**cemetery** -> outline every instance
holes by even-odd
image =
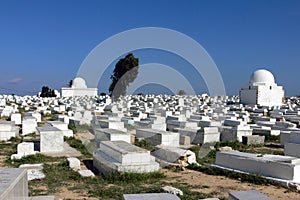
[[[69,191],[67,198],[74,199],[90,198],[111,199],[167,198],[172,199],[243,199],[243,196],[270,198],[276,195],[300,197],[296,191],[300,184],[300,135],[299,122],[300,106],[296,103],[299,99],[286,99],[287,105],[268,107],[240,104],[238,96],[211,97],[207,95],[189,96],[147,95],[130,95],[122,97],[119,101],[112,101],[109,96],[93,96],[89,88],[84,88],[84,83],[80,79],[76,86],[66,91],[62,97],[50,98],[35,96],[15,96],[13,100],[10,95],[0,95],[1,105],[0,113],[3,117],[0,122],[1,149],[0,160],[0,171],[13,180],[8,184],[17,185],[23,184],[22,189],[17,192],[11,190],[12,186],[1,185],[1,194],[5,200],[10,195],[20,195],[25,198],[55,199],[63,196],[65,191]],[[218,194],[214,192],[222,183],[215,175],[225,176],[227,182],[235,186],[236,190],[227,188]],[[269,189],[273,190],[279,182],[281,194],[254,190],[265,184],[270,184]],[[209,179],[214,180],[209,186],[204,185]],[[281,192],[287,189],[293,191],[288,194]],[[17,170],[13,177],[10,170]],[[238,185],[235,180],[242,180]],[[77,96],[75,91],[81,91]],[[246,187],[247,183],[254,184]],[[171,177],[182,177],[177,179]]]

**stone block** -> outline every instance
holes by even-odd
[[[93,161],[94,167],[104,174],[112,172],[133,172],[138,173],[151,172],[158,171],[159,167],[159,164],[153,161],[150,155],[150,152],[146,150],[125,142],[123,141],[104,141],[100,143],[100,148],[94,152],[93,157]]]
[[[189,136],[181,135],[180,136],[180,145],[185,145],[189,146],[191,144],[191,140]]]
[[[22,124],[21,115],[20,113],[12,113],[11,116],[11,121],[15,122],[16,125],[18,125]]]
[[[27,169],[27,173],[28,179],[29,181],[37,179],[39,180],[44,178],[46,177],[42,170],[43,170],[43,163],[39,163],[41,164],[23,164],[19,166],[19,168],[23,168]]]
[[[74,170],[79,170],[81,165],[80,162],[81,161],[77,158],[73,157],[71,157],[67,158],[67,160],[68,166]]]
[[[264,144],[265,136],[253,135],[249,136],[242,136],[242,143],[248,145],[260,145]]]
[[[28,135],[28,134],[36,132],[37,122],[35,119],[36,118],[32,119],[24,118],[22,124],[22,135],[25,136],[23,135]]]
[[[131,143],[131,136],[129,133],[114,129],[100,128],[96,128],[98,129],[94,129],[95,137],[95,141],[98,148],[101,141],[124,141],[128,143]]]
[[[42,127],[38,127],[37,129],[40,135],[40,152],[44,153],[49,152],[62,152],[64,149],[64,136],[63,131],[60,130],[54,127],[49,126],[46,126]]]
[[[285,143],[284,150],[285,155],[287,156],[291,156],[295,157],[300,158],[300,144],[294,143]]]
[[[83,177],[93,177],[96,175],[90,170],[79,170],[78,173]]]

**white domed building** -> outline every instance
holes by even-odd
[[[250,78],[249,83],[249,84],[241,88],[240,93],[240,102],[243,104],[249,105],[270,106],[268,107],[276,106],[280,106],[283,104],[284,96],[284,90],[282,86],[278,86],[275,81],[275,79],[272,73],[264,69],[260,69],[256,71],[255,71]]]
[[[62,97],[66,97],[81,96],[97,96],[98,94],[98,89],[96,88],[88,88],[84,79],[80,77],[76,77],[72,82],[72,86],[71,87],[67,87],[61,88],[61,91]]]

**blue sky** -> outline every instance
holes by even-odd
[[[300,94],[299,82],[300,66],[300,1],[271,1],[252,0],[234,1],[181,1],[171,0],[161,1],[157,0],[145,1],[130,0],[126,1],[75,1],[71,0],[55,1],[9,1],[1,0],[0,5],[0,93],[33,94],[41,90],[42,85],[47,85],[52,88],[59,89],[67,84],[69,80],[74,78],[82,62],[92,49],[106,39],[120,32],[139,27],[162,27],[172,29],[183,33],[194,39],[205,48],[216,64],[223,78],[227,94],[232,95],[238,94],[239,88],[247,83],[252,72],[259,68],[265,68],[274,73],[277,83],[284,86],[287,95],[295,95]],[[140,63],[156,62],[166,64],[173,67],[179,71],[190,80],[197,93],[208,91],[200,75],[196,75],[190,65],[180,58],[170,53],[154,50],[135,51],[134,54],[140,59]],[[105,77],[101,77],[99,85],[99,92],[106,92],[110,83],[109,76],[113,69],[114,63],[106,69]],[[147,86],[147,90],[151,91],[151,87]]]

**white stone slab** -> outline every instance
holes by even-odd
[[[42,127],[38,127],[37,129],[40,135],[40,150],[42,153],[51,152],[60,152],[64,150],[64,136],[63,131],[60,130],[54,127],[46,126]]]
[[[0,198],[1,200],[12,199],[26,199],[28,196],[28,184],[27,173],[26,169],[12,168],[0,168],[0,175],[1,179],[0,184]]]

